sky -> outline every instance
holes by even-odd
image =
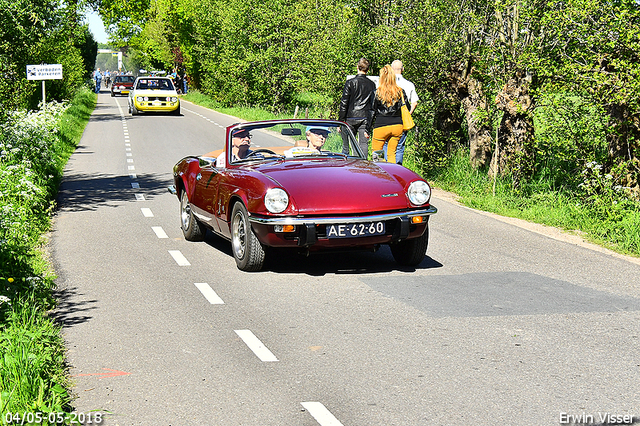
[[[101,18],[97,12],[89,11],[85,14],[85,18],[88,23],[90,31],[92,32],[95,40],[99,43],[107,43],[107,35]]]

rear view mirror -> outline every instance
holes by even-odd
[[[301,129],[297,128],[284,128],[283,130],[282,128],[281,134],[285,136],[298,136],[302,134]]]

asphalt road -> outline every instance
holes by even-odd
[[[85,417],[104,414],[103,425],[276,425],[280,426],[557,425],[581,418],[598,424],[627,415],[640,422],[640,263],[542,234],[460,206],[445,197],[433,198],[440,212],[431,218],[429,256],[415,269],[398,268],[386,247],[377,252],[303,257],[278,255],[259,273],[243,273],[236,268],[229,243],[211,235],[202,244],[184,241],[179,225],[179,200],[167,192],[173,165],[182,157],[222,148],[223,127],[239,120],[184,102],[181,116],[127,114],[126,98],[112,98],[103,91],[78,148],[67,165],[51,239],[52,256],[58,275],[60,306],[56,314],[63,325],[76,398],[74,407]]]

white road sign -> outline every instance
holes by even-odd
[[[27,80],[42,80],[63,79],[63,70],[61,64],[49,64],[47,65],[26,65]]]

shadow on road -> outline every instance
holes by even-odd
[[[65,289],[58,289],[53,292],[53,295],[58,302],[56,309],[52,312],[51,317],[56,321],[64,328],[68,328],[88,321],[93,317],[87,314],[93,310],[97,309],[98,300],[77,300],[83,295],[78,293],[77,288],[67,288]]]
[[[305,274],[313,276],[322,276],[328,274],[369,274],[394,271],[413,272],[417,270],[439,268],[444,265],[428,256],[416,267],[408,267],[399,265],[395,262],[388,246],[382,246],[377,252],[363,251],[334,251],[319,253],[314,253],[307,256],[300,254],[294,249],[269,249],[263,270],[263,272],[269,272],[299,274]],[[233,258],[231,243],[220,237],[208,232],[205,242],[211,247],[224,253]]]
[[[118,203],[135,201],[135,193],[143,190],[146,198],[151,199],[155,196],[166,193],[167,186],[171,183],[170,179],[163,179],[156,176],[137,175],[136,181],[141,189],[135,189],[131,187],[132,179],[128,176],[121,176],[93,174],[66,174],[59,190],[57,200],[58,210],[71,211],[96,210],[100,206],[108,206],[117,207]]]

